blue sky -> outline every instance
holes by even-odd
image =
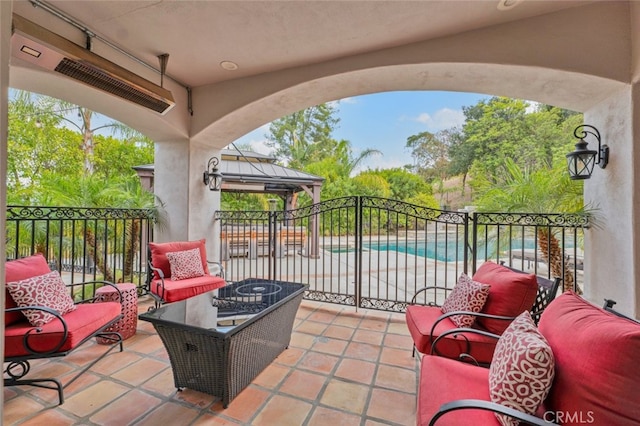
[[[463,124],[464,118],[461,107],[475,105],[480,99],[489,99],[488,95],[470,93],[431,91],[405,91],[380,93],[343,99],[337,102],[337,117],[341,120],[333,135],[336,140],[345,139],[351,142],[355,154],[369,148],[381,151],[382,155],[373,156],[363,163],[361,169],[399,167],[412,162],[409,151],[405,148],[407,137],[424,131],[435,132]],[[269,125],[267,124],[238,139],[237,143],[250,145],[253,150],[266,154],[270,151],[264,144]]]

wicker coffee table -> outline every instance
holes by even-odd
[[[296,283],[259,279],[247,279],[218,289],[216,293],[207,293],[178,302],[165,305],[153,311],[139,315],[139,319],[153,324],[168,352],[173,372],[175,385],[178,389],[188,388],[220,397],[225,408],[250,382],[288,346],[296,313],[307,285]]]

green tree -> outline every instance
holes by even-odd
[[[101,176],[108,180],[119,177],[126,178],[136,175],[132,167],[145,164],[152,164],[154,160],[154,142],[148,138],[141,135],[135,135],[126,139],[118,139],[112,136],[95,135],[95,141],[94,172],[97,176]]]
[[[22,199],[27,204],[31,203],[34,197],[34,192],[41,182],[49,180],[54,173],[67,176],[71,179],[82,174],[82,157],[78,147],[80,143],[80,138],[78,134],[66,128],[59,128],[55,126],[57,119],[41,111],[37,98],[28,92],[18,91],[9,103],[9,110],[7,174],[7,192],[10,200]]]
[[[593,216],[591,211],[584,206],[582,196],[582,182],[570,180],[564,163],[558,162],[555,168],[541,168],[534,170],[528,167],[521,168],[511,159],[507,158],[494,176],[496,183],[486,179],[479,179],[476,183],[477,196],[475,202],[478,210],[490,212],[510,212],[546,214],[551,213],[567,213],[588,214]],[[537,236],[542,254],[549,265],[552,275],[563,277],[565,290],[572,290],[575,282],[573,274],[567,264],[563,262],[564,253],[557,238],[546,227],[537,227]]]
[[[464,174],[470,172],[476,177],[487,177],[495,182],[494,173],[508,159],[512,159],[518,166],[534,170],[544,167],[548,167],[566,153],[571,133],[567,131],[567,125],[572,125],[582,119],[580,115],[558,108],[541,105],[534,109],[525,101],[500,97],[495,97],[488,100],[483,100],[471,107],[462,107],[466,120],[461,132],[452,132],[449,154],[451,161],[451,172]]]
[[[434,134],[427,131],[408,137],[405,147],[410,149],[414,162],[414,170],[421,176],[428,180],[438,177],[442,179],[446,177],[449,161],[448,154],[449,148],[445,140]]]
[[[267,146],[275,148],[275,156],[283,161],[288,167],[302,169],[306,165],[330,155],[336,144],[331,135],[339,122],[339,118],[335,117],[336,109],[332,104],[326,103],[311,107],[273,121],[266,136],[267,140]]]
[[[404,169],[400,168],[395,168],[391,169],[387,169],[375,170],[374,172],[382,176],[389,184],[391,192],[391,198],[403,201],[406,201],[422,194],[426,198],[430,197],[429,205],[433,205],[434,201],[436,206],[438,204],[432,194],[432,187],[419,176]]]

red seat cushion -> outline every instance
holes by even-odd
[[[498,340],[477,334],[471,333],[461,333],[465,337],[451,335],[445,337],[438,342],[437,349],[439,355],[451,358],[456,358],[462,353],[467,351],[467,347],[465,338],[469,341],[471,349],[468,353],[472,356],[480,363],[488,364],[490,363]],[[431,329],[437,318],[441,316],[442,312],[440,308],[428,306],[411,305],[407,307],[405,317],[407,325],[417,350],[422,353],[430,355],[432,342],[429,336]],[[448,318],[440,322],[434,331],[434,336],[438,336],[444,332],[458,327]]]
[[[602,425],[637,425],[640,418],[640,398],[638,392],[640,381],[640,325],[629,320],[617,316],[591,304],[572,292],[567,292],[552,301],[542,314],[539,324],[539,329],[551,346],[555,359],[555,380],[546,404],[548,410],[559,413],[565,417],[557,419],[564,425],[588,423]]]
[[[150,242],[149,246],[151,253],[151,262],[153,266],[162,270],[165,278],[171,277],[171,270],[170,263],[166,255],[169,252],[178,252],[198,248],[200,253],[203,269],[207,276],[209,273],[205,246],[206,240],[204,239],[194,241],[173,242],[163,243],[158,243]],[[157,272],[154,270],[154,278],[160,278]]]
[[[488,380],[489,370],[484,368],[441,357],[426,355],[422,357],[417,402],[417,425],[428,425],[429,421],[438,410],[442,404],[461,399],[478,399],[486,401],[490,401]],[[474,409],[466,409],[448,413],[439,419],[437,426],[445,426],[458,425],[462,426],[477,425],[500,425],[493,412]]]
[[[489,295],[481,312],[488,314],[513,317],[531,309],[534,304],[538,288],[536,275],[517,272],[492,262],[484,262],[472,277],[474,281],[490,285]],[[479,326],[495,334],[502,334],[509,325],[510,321],[482,318],[478,317],[477,322]]]
[[[121,315],[121,306],[119,302],[105,302],[102,303],[78,304],[75,310],[64,315],[63,317],[67,324],[68,330],[68,336],[63,345],[57,352],[66,352],[76,347],[86,338],[108,323]],[[61,323],[57,318],[41,327],[41,333],[32,333],[28,341],[30,346],[35,350],[43,352],[53,349],[61,340],[63,336],[63,328]],[[26,332],[34,329],[24,317],[22,321],[5,327],[5,358],[29,355],[22,344]]]
[[[5,263],[5,282],[14,282],[49,273],[51,271],[47,262],[42,254],[36,254],[31,256],[15,260],[9,261]],[[25,317],[21,312],[10,312],[5,314],[5,326],[18,322],[24,321]],[[17,307],[17,305],[7,290],[5,290],[5,305],[7,309]]]
[[[200,294],[217,289],[226,285],[226,281],[222,278],[208,275],[204,276],[175,281],[168,279],[164,280],[165,291],[162,294],[161,279],[155,279],[151,281],[151,292],[161,297],[167,303],[183,300]]]

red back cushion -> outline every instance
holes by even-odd
[[[637,390],[640,379],[640,324],[619,317],[591,304],[572,292],[566,292],[550,303],[541,316],[538,329],[545,336],[553,351],[555,359],[555,380],[546,404],[548,410],[564,416],[558,422],[567,425],[590,423],[596,425],[636,425],[640,416],[640,398]]]
[[[15,260],[9,261],[5,263],[5,283],[19,281],[49,273],[51,271],[47,262],[42,254],[36,254],[31,256]],[[25,316],[20,312],[13,312],[9,313],[5,313],[5,326],[24,320]],[[5,298],[6,308],[11,308],[18,306],[9,293],[5,288]]]
[[[153,266],[162,270],[164,274],[165,278],[171,277],[171,270],[170,263],[165,253],[176,252],[198,248],[200,251],[200,255],[204,272],[208,275],[209,271],[207,261],[205,243],[205,239],[194,241],[175,242],[161,243],[150,242],[149,246],[151,253],[151,262]],[[154,276],[156,279],[160,278],[158,273],[154,271]]]
[[[484,262],[472,277],[474,281],[490,285],[489,295],[481,312],[494,315],[515,317],[526,311],[530,310],[534,304],[538,288],[536,275],[512,271],[508,268],[493,262]],[[481,318],[477,318],[477,324],[489,331],[496,334],[502,334],[509,325],[509,321]]]

